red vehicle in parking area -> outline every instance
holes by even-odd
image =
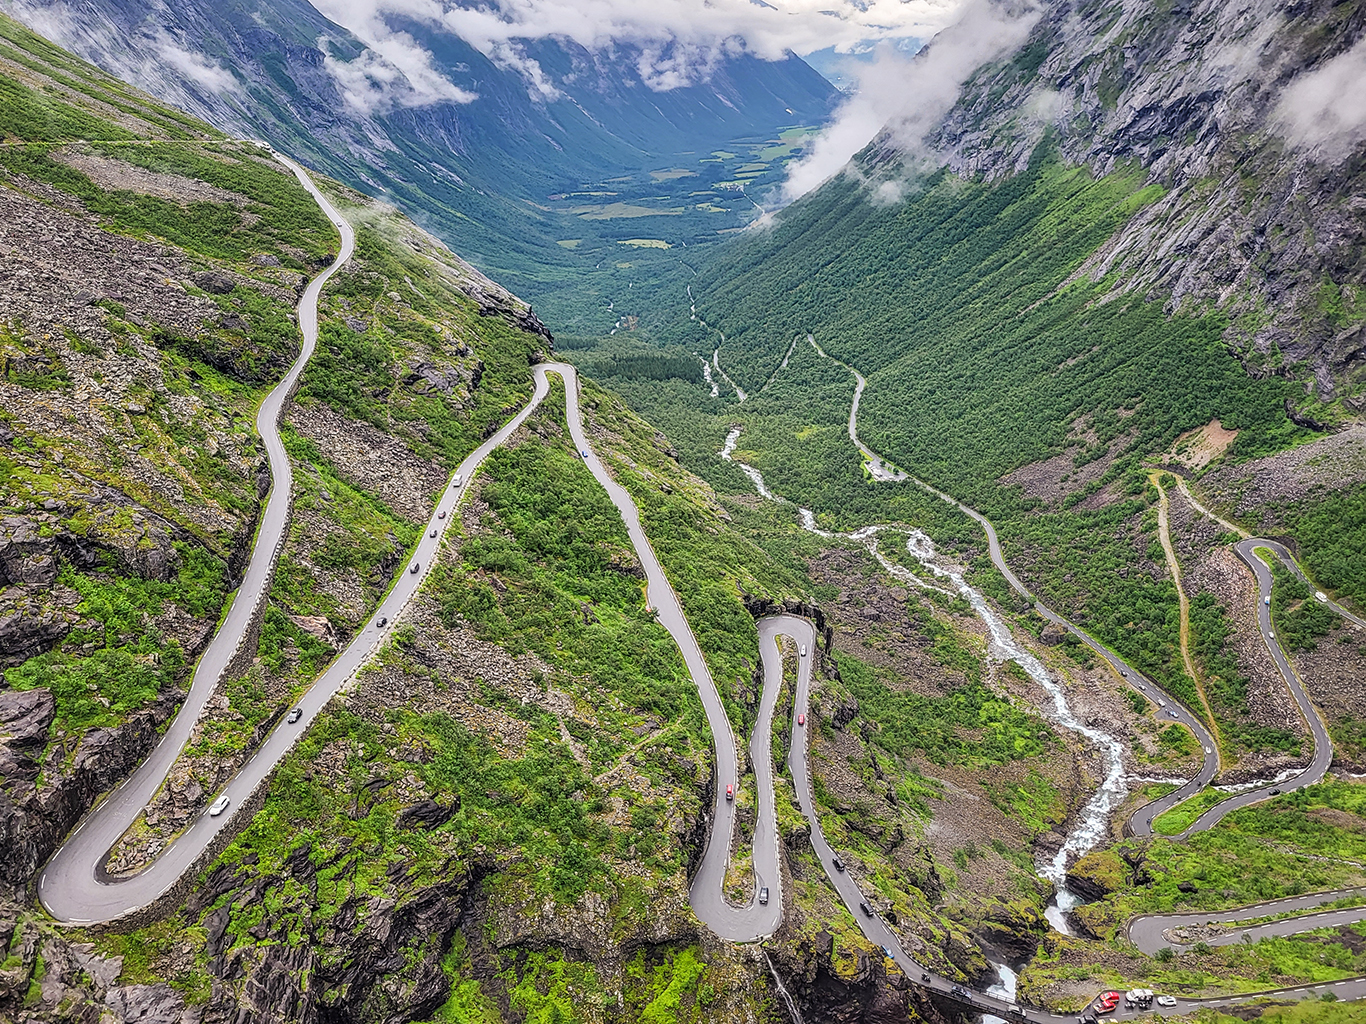
[[[1113,1012],[1122,997],[1121,993],[1117,991],[1107,991],[1100,996],[1097,1001],[1097,1012],[1104,1014]]]

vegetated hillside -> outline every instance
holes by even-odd
[[[711,240],[754,208],[737,190],[697,198],[717,182],[734,181],[753,155],[735,142],[768,143],[787,127],[818,123],[828,114],[834,88],[795,56],[773,63],[745,54],[721,59],[708,80],[657,92],[640,77],[640,48],[616,43],[610,52],[591,52],[567,40],[525,41],[518,62],[494,61],[461,39],[405,17],[388,14],[393,30],[406,33],[433,55],[431,71],[408,77],[303,0],[142,4],[116,0],[65,4],[7,0],[3,6],[21,20],[115,74],[236,134],[265,139],[354,187],[386,196],[495,278],[532,300],[563,283],[578,284],[604,260],[554,245],[558,240],[653,238]],[[600,276],[610,278],[632,251],[619,249]],[[539,78],[521,70],[538,65]]]
[[[776,1013],[768,977],[752,953],[712,940],[686,906],[687,873],[704,840],[712,752],[698,698],[670,639],[649,613],[623,524],[566,440],[558,395],[490,464],[428,589],[354,693],[330,707],[275,778],[262,810],[195,886],[189,903],[114,934],[55,929],[34,906],[33,874],[84,812],[149,750],[246,559],[268,476],[251,427],[255,407],[298,350],[292,307],[305,280],[327,262],[336,236],[306,192],[267,155],[152,101],[0,17],[0,174],[4,412],[0,437],[4,674],[0,683],[1,1016],[44,1021],[92,1014],[116,1021],[522,1019],[757,1020]],[[252,664],[221,681],[186,755],[107,864],[115,874],[135,870],[185,826],[373,609],[454,465],[530,396],[531,368],[550,340],[527,308],[386,206],[324,181],[357,229],[357,252],[320,301],[321,341],[281,432],[296,469],[292,519]],[[633,494],[742,730],[757,707],[755,632],[741,594],[763,601],[806,598],[806,583],[735,532],[705,486],[679,469],[657,432],[588,381],[583,396],[600,451]],[[789,962],[816,980],[836,978],[839,1010],[911,1006],[931,1024],[946,1020],[924,998],[893,987],[878,955],[826,893],[808,900],[807,935],[838,924],[836,941],[794,946]]]
[[[648,416],[663,424],[706,415],[707,431],[687,431],[702,464],[713,461],[730,420],[746,423],[745,445],[778,491],[851,526],[868,520],[868,502],[903,502],[897,486],[873,495],[836,463],[858,456],[842,437],[845,402],[827,402],[839,375],[799,341],[812,331],[818,344],[869,377],[859,416],[862,438],[893,461],[1000,518],[1013,559],[1044,597],[1080,615],[1139,664],[1194,700],[1176,651],[1175,589],[1156,545],[1154,499],[1139,463],[1217,419],[1232,433],[1217,455],[1234,462],[1269,454],[1355,415],[1355,358],[1366,310],[1360,303],[1366,215],[1354,201],[1363,155],[1292,149],[1270,127],[1278,96],[1351,45],[1359,31],[1353,5],[1303,7],[1270,42],[1243,21],[1200,7],[1178,10],[1051,4],[1019,54],[978,71],[939,130],[908,158],[889,131],[857,158],[855,167],[777,216],[774,224],[703,260],[691,285],[699,318],[664,329],[666,339],[707,355],[720,343],[720,364],[752,398],[737,408],[723,381],[716,400],[694,385],[633,386]],[[1267,58],[1245,82],[1223,57],[1235,43]],[[1347,596],[1353,592],[1353,572],[1335,555],[1337,567],[1319,582]],[[1241,92],[1257,99],[1260,126],[1227,112]],[[1306,554],[1329,542],[1320,530],[1303,533]],[[1201,83],[1224,90],[1182,102]],[[1041,122],[1021,110],[1054,110],[1066,112]],[[1212,620],[1203,633],[1234,641]]]
[[[1361,41],[1366,31],[1366,9],[1360,3],[1317,0],[1286,5],[1269,0],[1154,5],[1122,2],[1051,3],[1014,59],[980,69],[927,145],[958,174],[996,179],[1024,168],[1039,138],[1054,136],[1065,161],[1104,175],[1132,161],[1167,192],[1118,230],[1084,267],[1092,281],[1111,276],[1118,291],[1161,301],[1167,310],[1218,311],[1228,318],[1222,337],[1247,363],[1251,374],[1283,376],[1305,384],[1294,402],[1318,419],[1363,412],[1361,353],[1366,343],[1366,216],[1359,197],[1366,191],[1366,139],[1342,101],[1360,84]]]

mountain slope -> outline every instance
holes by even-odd
[[[1306,2],[1286,5],[1260,0],[1231,4],[1205,0],[1156,9],[1140,3],[1051,3],[1014,60],[978,70],[949,116],[925,141],[959,174],[997,179],[1022,168],[1043,136],[1054,137],[1064,159],[1102,175],[1133,161],[1168,191],[1115,233],[1080,272],[1093,280],[1112,277],[1117,290],[1163,299],[1168,310],[1217,310],[1229,320],[1224,336],[1257,375],[1272,374],[1304,382],[1306,414],[1334,417],[1316,405],[1343,401],[1350,412],[1365,410],[1363,356],[1366,351],[1366,175],[1366,128],[1333,83],[1350,91],[1366,69],[1361,53],[1366,31],[1366,9],[1359,3]],[[883,156],[896,148],[895,137],[883,139]]]
[[[406,33],[431,55],[430,69],[403,73],[302,0],[138,4],[120,0],[87,0],[49,4],[28,0],[4,0],[9,12],[105,69],[232,132],[265,140],[356,187],[385,194],[498,279],[534,298],[545,279],[573,273],[578,262],[552,243],[566,236],[561,216],[547,214],[546,196],[601,186],[607,179],[670,166],[677,154],[705,155],[742,136],[770,137],[781,126],[816,122],[827,116],[834,88],[795,56],[772,64],[744,54],[722,62],[707,81],[659,92],[648,87],[636,66],[639,51],[626,44],[600,54],[555,38],[526,43],[519,65],[496,63],[460,38],[406,18],[391,17],[390,30]],[[660,192],[660,184],[643,175],[644,197]],[[529,79],[523,68],[537,62],[540,77]]]

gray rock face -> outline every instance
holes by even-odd
[[[115,728],[92,730],[81,742],[68,768],[63,768],[64,750],[55,745],[48,758],[56,761],[40,787],[34,783],[38,773],[30,768],[14,775],[0,775],[0,885],[24,886],[99,795],[109,790],[140,762],[158,738],[160,725],[170,716],[184,694],[171,690]],[[40,752],[36,746],[45,714],[50,724],[52,714],[41,695],[48,691],[36,690],[23,694],[0,691],[5,707],[11,708],[16,728],[20,722],[30,739],[15,752],[14,740],[7,740],[0,757],[12,757],[22,767]]]
[[[123,1024],[198,1024],[202,1017],[202,1012],[195,1008],[187,1007],[182,996],[168,985],[164,984],[126,986],[110,989],[105,998],[105,1004],[115,1020]]]
[[[1271,0],[1193,0],[1161,12],[1148,3],[1085,4],[1052,0],[1017,55],[979,71],[940,126],[924,140],[960,174],[998,178],[1024,169],[1044,134],[1052,136],[1065,160],[1104,175],[1133,162],[1167,192],[1144,208],[1083,269],[1094,281],[1117,273],[1121,289],[1168,300],[1168,308],[1220,309],[1234,320],[1225,337],[1256,375],[1296,372],[1322,401],[1358,391],[1366,336],[1360,317],[1324,308],[1321,289],[1366,284],[1366,165],[1332,147],[1294,146],[1296,112],[1286,105],[1295,85],[1351,48],[1366,30],[1364,12],[1322,2],[1287,5]],[[892,133],[883,137],[883,155],[896,155],[901,144]]]
[[[24,516],[7,516],[0,520],[0,587],[15,584],[39,586],[48,586],[56,580],[58,568],[54,555],[56,543],[52,535],[44,536],[36,522]]]

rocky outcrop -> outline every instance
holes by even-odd
[[[99,796],[121,781],[148,753],[160,735],[159,730],[184,697],[182,691],[169,691],[117,727],[93,730],[76,742],[74,753],[64,745],[54,743],[43,763],[41,785],[36,772],[27,767],[40,744],[47,742],[47,727],[51,722],[50,693],[44,689],[27,692],[0,691],[0,716],[11,716],[15,726],[4,725],[7,737],[0,759],[18,765],[21,771],[5,776],[0,793],[0,883],[15,887],[24,886]]]
[[[1325,107],[1328,90],[1316,101],[1298,88],[1345,53],[1366,33],[1366,14],[1359,8],[1317,0],[1289,5],[1267,0],[1236,4],[1205,0],[1161,8],[1138,2],[1087,6],[1067,0],[1051,0],[1016,54],[975,74],[954,108],[926,140],[959,174],[1001,177],[1024,169],[1037,144],[1047,136],[1067,160],[1103,175],[1134,161],[1167,193],[1143,209],[1092,257],[1082,272],[1097,281],[1113,275],[1123,290],[1167,300],[1169,307],[1220,309],[1231,316],[1226,338],[1256,376],[1295,373],[1323,402],[1344,396],[1358,412],[1366,334],[1360,308],[1353,312],[1332,297],[1366,284],[1366,164],[1351,152],[1351,134],[1344,129],[1336,139],[1314,140],[1306,126],[1337,123]],[[900,146],[894,131],[881,141],[884,158]]]

